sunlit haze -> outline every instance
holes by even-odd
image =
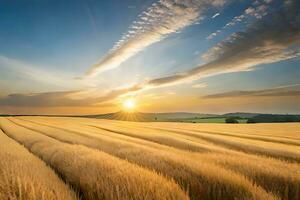
[[[123,107],[125,111],[129,111],[133,112],[134,111],[136,107],[136,103],[134,99],[128,99],[123,102]]]

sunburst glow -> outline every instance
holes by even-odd
[[[123,104],[123,108],[127,111],[134,111],[136,107],[136,101],[133,99],[128,99],[124,101]]]

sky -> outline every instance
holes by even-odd
[[[10,1],[0,0],[0,113],[17,114],[96,114],[120,111],[125,100],[132,99],[136,102],[136,110],[142,112],[180,112],[218,113],[237,112],[284,113],[296,114],[300,111],[300,2],[295,0],[121,0],[44,0]]]

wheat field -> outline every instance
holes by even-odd
[[[300,200],[300,123],[272,124],[200,124],[157,122],[131,122],[97,119],[62,117],[2,117],[0,121],[0,200],[35,199],[75,199],[136,200],[140,199],[167,200],[183,199],[226,200],[234,199],[243,200]]]

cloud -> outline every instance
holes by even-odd
[[[75,93],[79,91],[68,91],[66,92],[53,92],[39,93],[17,94],[11,94],[4,97],[0,97],[0,105],[3,106],[27,107],[40,107],[71,106],[83,106],[91,104],[90,99],[78,100],[74,100],[68,97],[68,95],[73,95],[71,94]]]
[[[176,74],[149,80],[136,85],[137,90],[141,90],[172,85],[195,80],[206,77],[224,73],[246,71],[253,70],[258,65],[272,63],[293,58],[300,56],[300,51],[299,47],[300,43],[300,3],[296,0],[292,0],[280,10],[271,14],[265,18],[259,19],[250,26],[243,32],[239,32],[235,33],[205,53],[202,57],[207,63],[187,71]]]
[[[265,4],[263,4],[255,8],[251,7],[247,8],[245,11],[245,13],[249,15],[259,19],[268,14],[267,12],[268,8],[269,7]]]
[[[37,88],[42,85],[46,85],[52,88],[59,88],[63,87],[68,89],[76,87],[77,83],[71,82],[69,81],[72,80],[71,76],[69,77],[63,73],[56,71],[56,72],[48,70],[43,70],[38,67],[20,60],[12,58],[7,57],[3,55],[0,55],[0,68],[1,72],[0,77],[6,80],[6,83],[10,83],[9,87],[19,88],[23,88],[27,86],[27,87],[32,89]],[[31,81],[29,83],[22,80]]]
[[[208,36],[206,38],[207,40],[211,40],[212,39],[221,33],[221,30],[217,30],[217,31],[212,33]]]
[[[248,21],[252,18],[260,19],[267,15],[270,7],[270,5],[268,4],[272,3],[272,0],[266,0],[262,1],[254,1],[251,6],[244,10],[244,12],[240,15],[236,16],[224,26],[220,29],[212,33],[208,36],[206,38],[207,40],[211,40],[212,39],[221,33],[224,29],[234,26],[239,23]]]
[[[128,59],[152,44],[160,41],[170,34],[177,32],[186,27],[199,21],[205,10],[211,6],[219,6],[224,4],[226,0],[180,0],[182,1],[174,0],[160,0],[159,2],[155,3],[140,15],[138,20],[133,23],[128,32],[123,35],[122,39],[118,41],[108,54],[103,57],[100,62],[91,67],[86,73],[87,76],[93,76],[103,71],[117,67],[122,63]]]
[[[142,90],[139,85],[135,85],[128,88],[121,88],[111,91],[107,93],[103,96],[99,96],[95,95],[93,91],[80,90],[68,91],[47,92],[41,93],[24,93],[12,94],[0,97],[0,106],[4,106],[27,107],[67,107],[88,106],[86,107],[93,106],[100,106],[104,103],[126,94],[131,93]]]
[[[239,91],[233,91],[221,93],[213,94],[205,96],[202,97],[205,98],[209,98],[207,99],[216,98],[224,98],[243,97],[273,97],[278,96],[276,97],[293,96],[300,96],[300,90],[293,90],[280,87],[282,88],[276,88],[260,90]]]
[[[192,88],[203,88],[207,87],[207,84],[205,83],[200,83],[198,84],[192,85]]]
[[[215,14],[211,17],[213,19],[220,15],[220,13],[217,13]]]

